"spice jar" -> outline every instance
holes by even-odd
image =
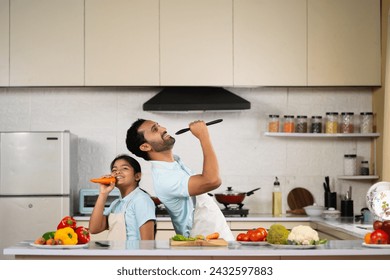
[[[365,175],[363,176],[369,175],[369,165],[368,161],[361,161],[360,170],[360,175]]]
[[[310,133],[322,133],[322,116],[312,116],[311,125]]]
[[[294,116],[292,115],[285,115],[284,118],[283,128],[283,132],[287,133],[291,133],[295,132],[295,127]]]
[[[268,132],[279,132],[279,115],[269,115],[268,122]]]
[[[344,175],[349,176],[355,176],[357,171],[356,160],[356,154],[345,154],[344,157]]]
[[[326,115],[326,119],[325,132],[330,134],[334,134],[338,132],[338,113],[336,112],[327,112]]]
[[[361,112],[360,115],[361,115],[360,122],[360,133],[372,133],[373,131],[373,113],[371,112]]]
[[[307,116],[302,115],[298,115],[297,118],[295,132],[300,133],[307,133]]]
[[[341,115],[341,123],[340,132],[343,133],[353,133],[354,131],[354,113],[352,112],[342,112]]]

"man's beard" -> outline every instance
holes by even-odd
[[[169,139],[163,139],[163,142],[157,142],[159,143],[154,142],[150,142],[151,147],[152,145],[153,150],[157,152],[161,152],[165,151],[170,150],[173,148],[175,142],[175,138],[171,137],[167,138]]]

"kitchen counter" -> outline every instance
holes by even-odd
[[[109,242],[110,247],[102,247],[91,241],[87,248],[73,249],[51,249],[37,248],[30,245],[31,241],[22,242],[14,246],[4,249],[4,255],[13,255],[17,259],[135,259],[139,260],[146,259],[250,259],[265,259],[269,260],[284,259],[308,259],[312,260],[319,259],[368,259],[372,260],[375,259],[390,260],[390,248],[372,248],[362,247],[362,240],[332,240],[325,244],[312,249],[290,249],[276,248],[269,245],[259,246],[250,246],[242,245],[237,242],[229,242],[228,247],[186,247],[180,246],[176,247],[170,246],[168,240],[159,240],[155,241],[113,241]]]
[[[296,222],[309,223],[314,229],[318,229],[318,225],[322,225],[345,233],[360,239],[363,239],[365,234],[373,230],[372,224],[363,224],[359,222],[354,222],[354,218],[341,218],[333,221],[331,220],[326,220],[322,218],[317,218],[311,217],[304,215],[293,215],[287,214],[280,217],[274,217],[270,214],[248,214],[248,217],[226,217],[228,224],[244,222],[249,222],[258,223],[259,225],[267,223],[281,223]],[[157,222],[170,222],[171,220],[169,216],[157,216]],[[75,216],[74,218],[78,221],[89,221],[90,216]]]

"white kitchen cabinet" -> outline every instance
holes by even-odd
[[[85,0],[85,84],[88,86],[117,85],[121,86],[128,85],[148,86],[159,85],[159,0],[119,0],[115,1],[103,0]]]
[[[0,86],[9,86],[9,0],[0,0]]]
[[[266,86],[270,85],[275,86],[291,86],[306,85],[307,81],[307,8],[306,0],[293,0],[289,1],[281,0],[234,0],[234,86],[254,86],[261,85]]]
[[[350,85],[359,86],[373,86],[381,84],[381,53],[380,0],[308,0],[308,86],[346,86]]]
[[[84,1],[80,0],[69,0],[65,1],[59,0],[10,0],[10,86],[79,86],[84,84]]]
[[[232,0],[161,0],[160,5],[160,64],[161,85],[201,85],[206,86],[210,85],[233,86],[233,15]]]

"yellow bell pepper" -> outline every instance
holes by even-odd
[[[58,229],[55,233],[54,239],[56,240],[58,239],[62,241],[62,245],[76,245],[78,242],[78,237],[74,230],[70,227],[66,227],[64,228]]]

